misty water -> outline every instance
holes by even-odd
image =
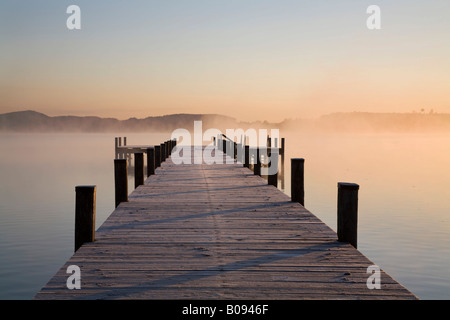
[[[371,260],[421,299],[450,299],[450,275],[448,271],[450,258],[450,134],[313,134],[281,132],[281,136],[286,137],[285,180],[280,177],[279,188],[290,195],[290,158],[299,157],[305,158],[305,207],[336,231],[337,182],[351,182],[360,184],[358,249]],[[0,145],[3,150],[0,160],[0,299],[32,299],[73,253],[74,240],[75,185],[97,185],[97,204],[96,227],[98,228],[114,209],[114,187],[113,166],[115,134],[0,134]],[[134,134],[128,133],[128,144],[155,144],[168,139],[169,134]],[[135,183],[130,175],[130,192]]]

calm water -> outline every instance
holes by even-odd
[[[336,214],[337,182],[353,182],[360,184],[359,203],[359,249],[370,259],[377,264],[421,299],[450,299],[450,276],[447,271],[450,261],[450,134],[403,135],[399,134],[367,134],[361,135],[339,134],[300,134],[281,132],[286,139],[285,176],[290,177],[289,158],[294,157],[305,157],[305,207],[336,231]],[[97,213],[96,224],[98,228],[114,209],[113,168],[115,134],[0,134],[0,145],[5,151],[0,159],[0,299],[30,299],[48,281],[73,253],[75,185],[97,184]],[[163,134],[127,134],[129,144],[154,144],[169,138]],[[289,195],[290,180],[286,178],[281,188]],[[130,176],[130,188],[135,184]]]

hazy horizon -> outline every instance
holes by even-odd
[[[24,108],[0,113],[2,115],[17,113],[33,112],[53,118],[62,117],[96,117],[104,119],[108,118],[123,121],[132,119],[136,119],[140,120],[148,118],[164,117],[178,115],[191,115],[214,116],[220,116],[232,118],[239,122],[259,122],[280,123],[285,121],[298,120],[315,120],[332,115],[339,114],[352,114],[395,115],[441,115],[445,116],[450,115],[450,112],[437,112],[433,109],[427,109],[423,108],[420,110],[404,111],[397,112],[393,111],[391,112],[387,111],[383,112],[361,111],[344,111],[336,110],[332,112],[324,114],[319,114],[315,116],[290,118],[288,117],[284,118],[279,121],[270,122],[270,119],[247,120],[239,119],[231,114],[211,113],[181,112],[171,113],[151,114],[143,115],[139,117],[132,115],[128,117],[120,118],[112,116],[102,116],[95,114],[72,113],[62,114],[51,114],[43,112],[39,110],[28,109]]]

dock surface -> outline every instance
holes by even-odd
[[[300,204],[291,202],[288,196],[240,164],[191,164],[175,165],[169,157],[145,182],[130,194],[129,201],[121,203],[97,231],[95,242],[84,244],[37,294],[34,299],[283,299],[287,300],[318,299],[418,299],[413,294],[387,274],[381,270],[381,289],[368,289],[366,282],[370,274],[366,273],[368,267],[375,264],[349,244],[338,242],[336,233]],[[69,275],[66,271],[69,265],[78,265],[81,271],[81,289],[68,290],[66,284]]]

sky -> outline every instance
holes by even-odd
[[[24,110],[35,110],[50,115],[91,115],[121,119],[140,118],[176,113],[192,113],[225,114],[243,121],[265,120],[276,121],[292,118],[312,118],[335,112],[365,111],[370,112],[412,112],[421,110],[450,113],[450,0],[370,0],[167,0],[153,1],[135,0],[121,1],[91,0],[87,1],[45,0],[0,0],[0,113]],[[381,8],[381,30],[367,29],[367,7],[375,4]],[[69,5],[78,5],[81,10],[81,30],[68,30],[66,23],[70,15],[65,12]]]

